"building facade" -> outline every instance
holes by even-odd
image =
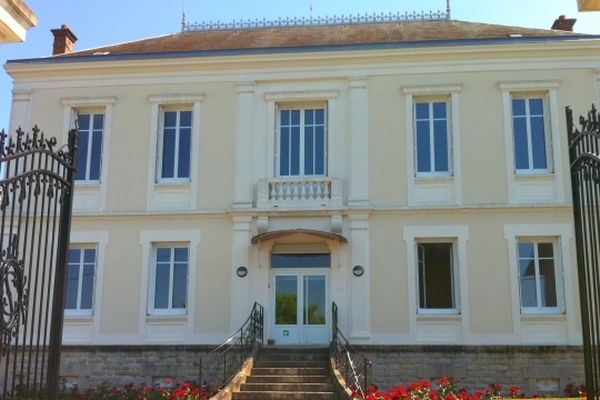
[[[166,376],[194,376],[194,353],[223,341],[241,325],[256,300],[265,307],[265,337],[270,344],[326,345],[331,338],[331,302],[338,304],[341,331],[374,359],[373,380],[385,386],[411,379],[453,375],[471,387],[495,381],[519,385],[528,391],[557,391],[567,383],[582,383],[581,336],[564,106],[583,111],[600,98],[600,37],[441,19],[423,21],[229,29],[216,27],[40,59],[9,61],[5,67],[14,80],[11,130],[37,124],[49,133],[65,132],[77,123],[80,134],[64,333],[63,374],[85,384],[103,378],[156,380]]]

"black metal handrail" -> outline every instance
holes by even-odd
[[[251,311],[247,319],[237,331],[223,343],[216,347],[200,358],[199,363],[199,380],[204,391],[212,395],[226,387],[240,370],[247,359],[255,355],[258,345],[263,343],[263,328],[264,308],[259,303],[255,302]]]
[[[332,339],[330,347],[330,353],[334,363],[334,367],[339,371],[345,381],[345,384],[348,389],[364,398],[368,385],[368,368],[372,367],[372,362],[365,356],[353,348],[353,347],[341,332],[338,326],[338,309],[337,305],[334,301],[332,304]]]

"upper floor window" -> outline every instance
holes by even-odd
[[[189,181],[190,175],[191,144],[192,120],[192,110],[163,109],[161,112],[159,139],[159,163],[158,168],[160,181],[171,181],[176,180]]]
[[[67,315],[91,315],[93,306],[94,281],[97,261],[97,252],[95,246],[84,246],[80,247],[72,247],[68,250],[66,295],[64,308]]]
[[[278,176],[323,176],[327,174],[326,167],[327,147],[326,126],[326,107],[307,106],[309,107],[299,107],[279,108],[277,128],[278,144]]]
[[[153,252],[154,258],[151,270],[150,299],[150,308],[153,313],[158,314],[184,314],[187,307],[187,288],[189,256],[189,248],[180,245],[172,246],[158,243],[160,244],[155,244]]]
[[[416,169],[416,176],[447,176],[451,174],[450,163],[451,158],[450,153],[449,101],[444,99],[434,100],[429,100],[417,99],[414,104],[415,159]]]
[[[438,242],[426,243],[421,241],[417,243],[417,259],[418,267],[417,271],[418,281],[418,303],[419,313],[458,313],[457,271],[454,260],[453,249],[454,247],[452,242]]]
[[[521,307],[522,313],[556,313],[562,311],[559,292],[560,292],[558,263],[555,242],[547,239],[538,240],[526,239],[519,239],[517,244]]]
[[[101,112],[79,112],[77,117],[79,129],[79,138],[77,156],[77,170],[75,174],[75,180],[85,182],[96,183],[100,181],[102,156],[102,146],[105,114]]]
[[[512,119],[514,142],[514,152],[515,168],[517,172],[547,172],[551,170],[550,165],[550,138],[548,126],[546,118],[546,103],[544,95],[512,95]]]

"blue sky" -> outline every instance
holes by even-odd
[[[0,63],[5,64],[5,60],[49,56],[52,49],[52,36],[49,30],[67,24],[79,39],[75,46],[76,51],[94,47],[172,33],[180,31],[182,10],[185,6],[188,21],[227,21],[243,19],[309,16],[312,3],[312,16],[318,16],[362,13],[433,10],[445,10],[446,0],[371,0],[367,2],[358,0],[305,0],[276,2],[271,0],[233,0],[227,1],[204,0],[25,0],[38,17],[38,26],[28,31],[26,43],[0,45]],[[549,28],[556,17],[561,14],[578,19],[574,30],[578,32],[600,34],[600,12],[578,13],[576,0],[451,0],[452,19],[540,28]],[[3,69],[0,73],[0,130],[8,128],[12,82]]]

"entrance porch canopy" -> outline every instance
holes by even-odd
[[[324,231],[304,229],[287,229],[285,230],[279,230],[266,232],[258,234],[252,237],[251,242],[253,244],[257,244],[263,241],[271,240],[276,239],[287,236],[297,234],[303,234],[312,236],[320,238],[320,239],[336,241],[340,243],[346,243],[349,241],[345,237],[339,234]]]

